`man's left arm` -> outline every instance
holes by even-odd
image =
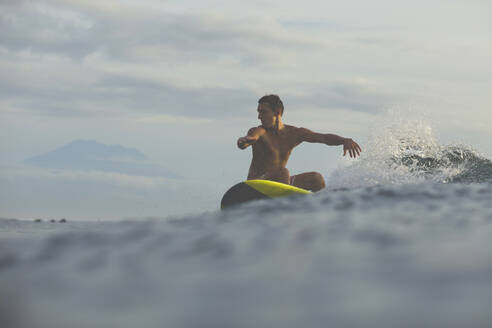
[[[361,149],[359,145],[356,142],[349,138],[345,138],[334,134],[324,134],[312,132],[311,130],[304,128],[299,128],[299,133],[300,141],[303,142],[303,141],[313,143],[321,143],[334,146],[339,145],[343,145],[344,157],[348,151],[350,156],[350,157],[354,158],[360,155]]]

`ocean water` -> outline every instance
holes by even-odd
[[[327,178],[328,188],[314,195],[254,202],[228,211],[214,211],[184,216],[113,222],[108,221],[55,223],[0,219],[0,320],[2,327],[333,327],[492,327],[492,161],[466,145],[442,145],[437,141],[429,127],[422,122],[400,123],[381,128],[365,147],[361,159],[342,165]]]

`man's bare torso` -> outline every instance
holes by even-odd
[[[261,135],[258,141],[252,145],[252,152],[253,156],[248,175],[248,179],[256,179],[262,177],[268,172],[280,169],[281,168],[285,168],[293,148],[301,143],[299,135],[299,128],[285,124],[278,132],[272,129],[266,129],[260,126],[257,128]]]

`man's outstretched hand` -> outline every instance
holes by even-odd
[[[345,156],[347,152],[348,151],[351,158],[355,158],[358,156],[360,156],[360,152],[362,151],[359,145],[351,139],[350,138],[346,138],[343,143],[343,149],[344,153],[343,156]]]

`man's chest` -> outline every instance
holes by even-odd
[[[277,155],[282,156],[290,154],[291,150],[295,147],[295,142],[291,139],[293,139],[290,135],[286,134],[278,134],[272,133],[263,136],[257,146],[264,148],[264,151]]]

